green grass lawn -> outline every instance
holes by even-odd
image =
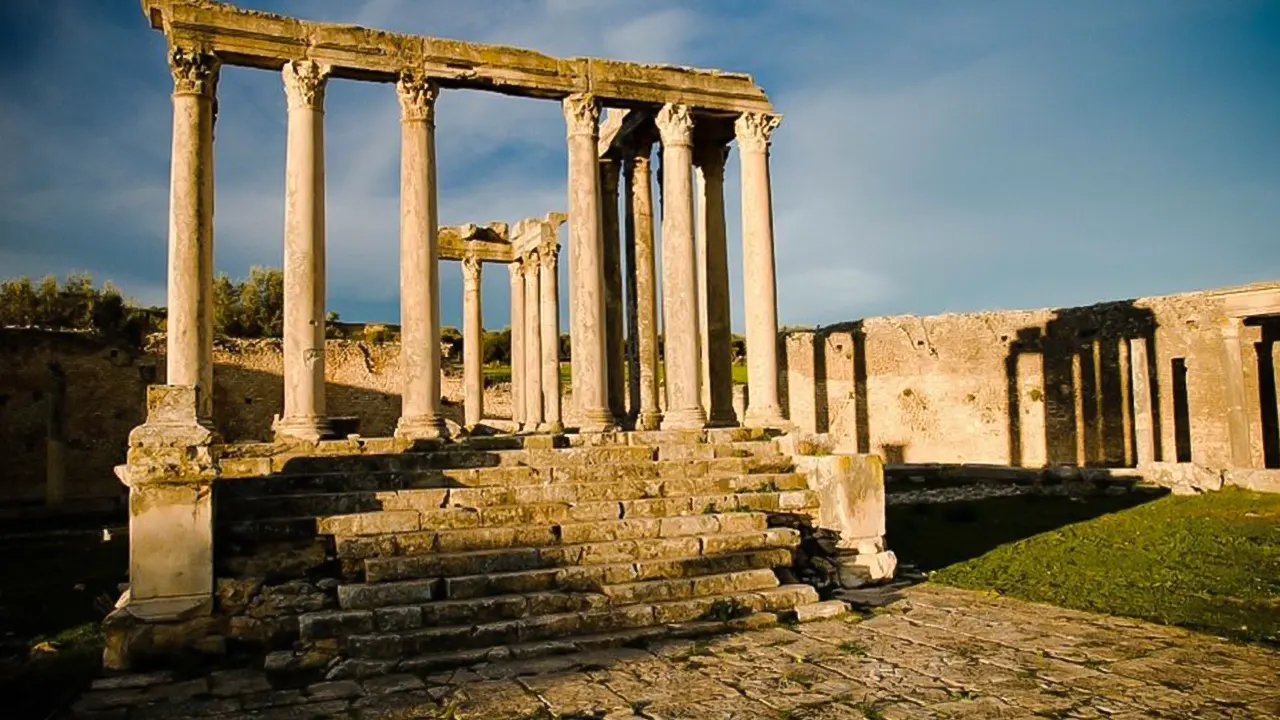
[[[103,604],[117,599],[117,585],[127,578],[127,533],[116,533],[110,541],[103,541],[100,530],[43,539],[6,539],[0,542],[0,574],[6,581],[0,584],[0,697],[5,698],[3,716],[16,718],[43,717],[84,690],[101,669]]]
[[[964,588],[994,591],[1014,597],[1088,611],[1127,616],[1203,631],[1242,641],[1280,644],[1280,496],[1229,488],[1221,492],[1189,497],[1168,496],[1137,506],[1135,494],[1080,499],[1025,496],[947,505],[890,507],[888,541],[903,560],[934,571],[933,581]]]

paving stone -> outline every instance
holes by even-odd
[[[307,686],[306,691],[307,696],[310,700],[318,702],[339,699],[349,699],[362,696],[365,691],[359,683],[351,680],[339,680],[337,681],[328,681],[317,683]]]
[[[173,673],[166,671],[148,673],[136,673],[112,676],[94,680],[91,686],[93,690],[112,690],[144,687],[171,682],[173,678]]]
[[[410,690],[421,689],[425,687],[424,682],[412,674],[398,674],[375,678],[364,681],[363,686],[366,693],[370,695],[383,695]]]
[[[271,686],[263,672],[255,670],[224,670],[211,673],[209,677],[211,694],[218,697],[226,697],[241,696],[270,690]]]

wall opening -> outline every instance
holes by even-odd
[[[1172,380],[1175,446],[1175,458],[1177,462],[1190,462],[1192,459],[1190,421],[1187,385],[1187,366],[1184,358],[1173,358],[1172,363]]]

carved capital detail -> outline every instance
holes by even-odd
[[[669,103],[663,106],[657,113],[655,117],[655,123],[658,129],[662,144],[666,146],[690,146],[692,142],[692,134],[694,123],[689,106]]]
[[[282,70],[283,83],[289,109],[300,109],[323,110],[325,86],[330,71],[329,67],[306,59],[286,62]]]
[[[539,249],[536,247],[527,251],[524,257],[524,262],[526,266],[526,270],[536,273],[540,260]]]
[[[560,249],[558,242],[554,240],[550,240],[539,246],[537,258],[539,258],[542,267],[555,269],[557,260]]]
[[[566,121],[568,136],[587,135],[598,138],[599,128],[598,124],[600,108],[595,96],[590,93],[580,93],[567,96],[563,101],[563,109]]]
[[[402,111],[402,121],[423,121],[434,124],[434,106],[439,93],[438,84],[429,78],[409,72],[403,72],[397,82],[396,88]]]
[[[524,272],[523,259],[518,257],[507,265],[507,268],[510,274],[510,279],[513,284],[517,284],[522,282]]]
[[[190,94],[201,95],[212,98],[216,96],[216,86],[221,63],[213,53],[197,49],[176,46],[171,49],[169,57],[169,64],[174,82],[174,94]]]
[[[770,142],[771,135],[781,122],[780,116],[774,114],[746,112],[742,114],[736,119],[734,124],[736,137],[740,149],[744,151],[763,152],[767,150]]]
[[[461,263],[464,281],[467,285],[478,284],[481,278],[482,261],[476,256],[471,253],[462,259]]]

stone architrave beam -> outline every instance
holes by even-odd
[[[194,43],[231,65],[279,70],[286,61],[306,58],[330,66],[335,77],[394,83],[402,72],[412,69],[438,81],[442,87],[490,90],[508,94],[551,99],[587,92],[612,106],[643,106],[670,102],[729,113],[773,110],[764,92],[747,74],[676,66],[633,63],[594,58],[560,58],[521,48],[393,33],[351,25],[306,21],[271,13],[244,9],[211,0],[141,0],[141,8],[154,29],[162,29],[173,43]]]

